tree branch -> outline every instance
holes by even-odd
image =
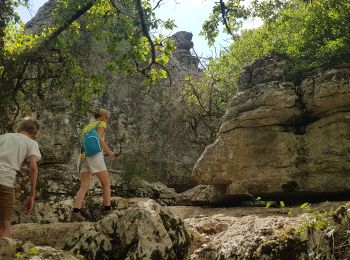
[[[147,39],[150,45],[151,49],[151,62],[147,67],[142,70],[143,74],[146,70],[149,70],[153,65],[157,65],[161,67],[165,72],[166,70],[167,76],[168,76],[170,81],[170,85],[172,85],[172,78],[170,73],[166,67],[156,61],[156,45],[153,41],[150,35],[147,24],[141,0],[136,0],[135,2],[137,11],[138,11],[139,16],[141,24],[142,33]],[[160,4],[161,0],[157,3]]]
[[[145,16],[141,1],[142,0],[137,0],[135,1],[137,12],[138,10],[139,17],[140,19],[142,32],[143,34],[147,39],[150,45],[151,49],[151,65],[156,63],[156,52],[155,45],[149,33],[148,27],[147,25]]]
[[[65,30],[74,22],[80,18],[83,15],[90,9],[93,7],[96,1],[97,0],[91,0],[86,3],[81,8],[76,11],[74,15],[68,19],[61,25],[47,38],[45,40],[42,44],[41,47],[45,47],[49,42],[56,38]]]
[[[223,22],[227,31],[230,35],[233,35],[232,31],[228,23],[227,18],[227,14],[226,10],[227,8],[223,0],[220,0],[220,5],[221,11]]]
[[[158,8],[163,0],[159,0],[153,9],[153,11]]]

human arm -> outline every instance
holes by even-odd
[[[26,202],[23,207],[25,212],[27,213],[31,212],[34,206],[34,204],[36,193],[36,187],[38,172],[37,159],[38,159],[36,155],[31,155],[30,157],[29,155],[30,174],[31,185],[30,186],[30,194],[28,197]]]
[[[114,153],[110,150],[105,141],[103,137],[104,135],[105,128],[101,127],[100,126],[97,130],[99,137],[99,141],[102,148],[108,156],[113,158],[114,157]]]

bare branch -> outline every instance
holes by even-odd
[[[160,7],[160,3],[161,4],[163,0],[159,0],[153,9],[153,11],[159,7]]]

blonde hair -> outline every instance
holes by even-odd
[[[37,135],[40,129],[40,125],[38,121],[34,118],[30,117],[25,117],[20,123],[18,127],[18,132],[23,132],[23,131],[28,133],[33,136]]]
[[[105,109],[100,109],[94,113],[94,118],[97,119],[103,116],[108,115],[109,115],[109,112]]]

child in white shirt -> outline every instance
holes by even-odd
[[[30,193],[24,205],[24,211],[29,213],[33,209],[35,197],[36,184],[38,172],[37,161],[41,159],[41,154],[37,143],[34,139],[38,136],[40,126],[37,120],[32,118],[26,118],[19,124],[18,133],[8,133],[0,136],[0,239],[10,236],[10,232],[12,213],[15,202],[15,185],[16,175],[20,168],[22,163],[27,159],[29,160],[31,179],[31,188]]]

